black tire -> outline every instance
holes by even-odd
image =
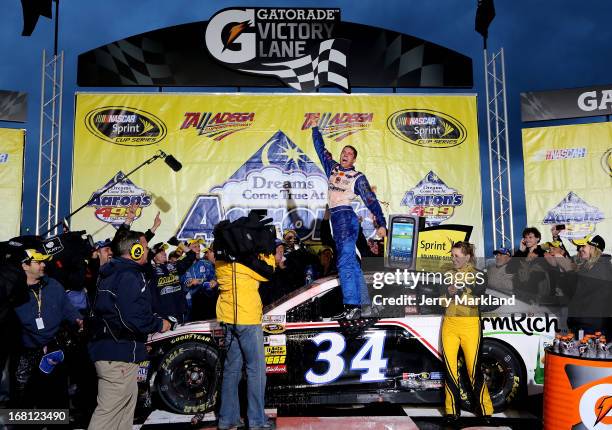
[[[213,346],[198,342],[185,342],[174,347],[165,354],[160,363],[156,379],[156,388],[162,401],[170,412],[182,414],[191,414],[199,412],[209,412],[213,410],[217,402],[218,378],[220,366],[217,348]]]
[[[487,385],[495,413],[500,412],[517,403],[523,395],[526,385],[526,375],[520,358],[514,349],[504,343],[490,339],[484,339],[481,348],[481,354],[480,365],[485,377],[485,381]],[[476,406],[464,364],[463,357],[460,358],[460,387],[461,405],[464,410],[474,411]]]

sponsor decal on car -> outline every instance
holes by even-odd
[[[267,365],[266,368],[266,373],[269,374],[282,374],[287,373],[287,366],[284,364],[276,364],[274,365]]]
[[[167,132],[167,128],[164,122],[151,113],[134,108],[122,106],[109,106],[96,109],[89,112],[85,118],[85,123],[87,130],[99,139],[115,144],[125,146],[142,146],[158,143],[166,137]]]
[[[178,336],[170,340],[170,343],[173,344],[186,341],[191,341],[195,340],[204,342],[208,342],[212,341],[210,336],[196,333],[190,333],[184,335]]]
[[[404,141],[418,146],[430,148],[450,148],[462,144],[466,139],[467,135],[467,131],[464,125],[459,121],[451,116],[444,113],[423,109],[406,109],[395,112],[387,118],[387,127],[395,136]]]
[[[263,331],[266,333],[272,334],[276,334],[283,333],[286,329],[285,325],[283,324],[264,324],[263,327]]]
[[[137,376],[137,383],[139,383],[146,382],[150,365],[150,361],[143,361],[137,364],[139,365]]]

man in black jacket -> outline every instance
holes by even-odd
[[[25,273],[15,265],[2,263],[0,266],[0,339],[3,339],[0,343],[0,388],[9,386],[2,377],[9,355],[15,351],[19,342],[20,326],[14,311],[14,308],[28,301],[28,293]],[[7,398],[0,398],[1,405]]]
[[[180,276],[184,274],[191,266],[196,258],[196,254],[190,249],[183,258],[174,263],[168,262],[168,258],[166,252],[169,246],[165,243],[161,242],[154,245],[151,251],[153,255],[152,260],[154,278],[152,295],[153,301],[153,310],[155,314],[167,319],[171,317],[175,318],[177,322],[182,323],[186,322],[187,310],[187,300],[180,281]]]
[[[100,280],[94,309],[93,328],[93,339],[89,347],[90,357],[95,364],[98,375],[98,404],[88,428],[93,429],[131,429],[138,394],[137,381],[138,363],[146,358],[145,343],[148,334],[167,331],[171,326],[170,322],[153,315],[151,304],[151,294],[147,287],[148,282],[145,273],[148,254],[147,241],[142,233],[130,231],[124,234],[117,243],[118,258],[114,258],[100,269]]]

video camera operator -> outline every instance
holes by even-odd
[[[264,412],[266,373],[262,324],[262,304],[258,289],[260,283],[268,280],[274,269],[275,234],[273,225],[266,225],[270,220],[260,221],[258,215],[252,212],[248,217],[241,218],[231,223],[223,220],[215,229],[213,247],[216,259],[216,270],[219,287],[219,297],[217,303],[217,320],[224,326],[226,355],[223,367],[223,377],[221,391],[221,404],[218,419],[218,429],[227,430],[241,426],[238,387],[242,374],[243,363],[246,367],[247,379],[247,414],[249,430],[274,429],[273,423],[269,421]]]
[[[89,348],[91,358],[94,362],[98,376],[98,404],[89,425],[88,429],[131,429],[138,396],[137,380],[138,362],[146,360],[145,343],[148,334],[167,331],[172,326],[170,322],[154,316],[151,307],[151,296],[145,271],[148,260],[147,241],[142,233],[130,231],[122,235],[117,242],[118,257],[114,258],[100,269],[100,277],[91,321],[92,339]]]

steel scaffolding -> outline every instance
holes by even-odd
[[[490,183],[492,224],[494,249],[501,247],[508,247],[514,250],[514,240],[510,159],[508,132],[505,73],[504,51],[502,47],[500,50],[489,55],[485,48],[484,53],[485,76],[486,86],[486,103]]]
[[[57,224],[58,214],[61,158],[61,137],[64,53],[56,54],[47,59],[46,49],[42,52],[42,71],[40,117],[40,128],[36,214],[36,234],[47,231]],[[52,235],[57,234],[57,226],[48,233]]]

